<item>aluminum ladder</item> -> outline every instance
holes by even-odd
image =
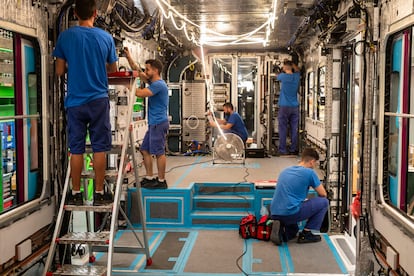
[[[113,253],[145,254],[146,258],[146,265],[149,266],[153,263],[149,251],[145,220],[145,215],[143,209],[141,188],[138,179],[138,168],[137,159],[133,136],[131,129],[132,114],[133,106],[136,100],[135,93],[129,90],[134,89],[137,81],[137,72],[132,72],[124,71],[108,75],[109,85],[123,86],[124,90],[127,94],[128,103],[123,116],[125,120],[121,136],[123,137],[122,141],[112,143],[112,149],[110,153],[117,153],[119,158],[116,162],[119,162],[118,170],[114,171],[106,170],[105,180],[116,178],[116,183],[114,189],[114,203],[102,206],[85,205],[79,206],[65,204],[70,182],[70,162],[67,171],[58,214],[55,227],[44,270],[44,275],[112,275],[112,269]],[[126,160],[128,156],[132,158],[132,161],[135,179],[137,196],[137,202],[138,214],[140,214],[143,239],[144,244],[140,240],[125,212],[120,206],[121,200],[122,186],[125,175]],[[64,260],[60,260],[61,264],[52,269],[52,262],[56,256],[55,253],[58,244],[68,245],[75,244],[87,244],[89,249],[89,264],[81,265],[64,264]],[[85,211],[87,223],[87,232],[69,232],[60,236],[63,221],[66,212],[71,212],[74,211]],[[117,231],[118,215],[119,211],[123,215],[127,224],[131,229],[139,245],[123,246],[114,245],[114,238]],[[111,219],[109,231],[94,232],[90,230],[89,220],[89,212],[111,214]],[[107,252],[107,266],[102,266],[92,265],[95,260],[93,252]],[[82,173],[82,178],[92,178],[91,174]],[[87,148],[87,153],[91,150]]]

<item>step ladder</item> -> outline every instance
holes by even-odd
[[[69,163],[54,232],[47,259],[45,264],[44,275],[112,275],[112,269],[113,253],[145,254],[146,258],[146,265],[149,266],[153,263],[150,255],[146,230],[145,215],[143,211],[141,187],[138,181],[138,168],[137,159],[131,124],[133,106],[136,100],[135,93],[129,90],[135,89],[138,73],[125,71],[126,72],[118,72],[108,75],[109,85],[115,85],[118,87],[124,87],[124,97],[120,101],[123,108],[118,108],[118,112],[121,112],[124,120],[121,125],[120,130],[112,144],[111,154],[117,153],[119,160],[118,170],[106,171],[105,181],[117,181],[114,185],[114,203],[102,206],[84,205],[80,206],[70,205],[66,205],[66,198],[69,190],[70,176],[70,163]],[[137,206],[132,206],[137,208],[141,219],[143,242],[139,238],[121,205],[121,197],[123,182],[125,175],[126,161],[127,157],[132,158],[134,180],[136,184],[137,200]],[[57,258],[55,253],[57,246],[63,244],[64,246],[76,244],[87,244],[89,249],[89,264],[77,266],[70,264],[65,264],[65,260],[58,260],[61,264],[56,266],[56,270],[52,268],[52,261]],[[60,235],[65,215],[72,214],[73,211],[85,211],[87,223],[87,232],[69,232],[60,237]],[[137,241],[137,245],[122,246],[114,245],[114,238],[118,228],[118,213],[121,213],[130,228]],[[90,230],[89,215],[90,212],[111,214],[111,219],[109,231],[101,231],[95,232]],[[92,265],[95,260],[94,252],[107,252],[107,266],[102,266]],[[93,175],[82,173],[83,178],[93,178]],[[127,105],[125,101],[127,98]]]

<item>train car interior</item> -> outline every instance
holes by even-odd
[[[95,163],[88,137],[81,178],[82,205],[67,204],[67,197],[71,192],[71,168],[66,100],[69,88],[68,74],[57,75],[54,51],[61,34],[79,24],[75,6],[88,0],[0,0],[0,149],[1,153],[0,194],[0,275],[225,275],[414,275],[412,253],[414,246],[414,69],[414,0],[227,0],[217,1],[191,0],[95,0],[94,28],[100,28],[111,35],[116,51],[117,72],[107,75],[112,147],[106,154],[105,187],[114,197],[113,203],[103,206],[94,205]],[[309,147],[317,151],[319,159],[314,171],[325,190],[329,205],[320,228],[311,232],[321,237],[319,242],[301,244],[298,237],[275,242],[270,238],[275,219],[271,219],[270,204],[277,188],[279,175],[287,168],[301,164],[301,154]],[[149,188],[140,183],[147,175],[142,151],[144,136],[151,127],[151,103],[149,97],[136,97],[135,92],[144,86],[140,71],[147,71],[147,60],[160,60],[164,69],[159,73],[168,88],[165,183],[167,188]],[[298,104],[297,127],[281,127],[284,97],[280,75],[286,73],[286,63],[300,76],[295,94]],[[226,106],[230,102],[247,130],[247,139],[216,126],[229,115]],[[158,156],[151,156],[154,175],[158,175]],[[254,228],[242,228],[242,224],[254,215]],[[318,197],[318,190],[310,187],[306,200]],[[298,223],[299,235],[306,229],[306,219]],[[283,153],[285,143],[291,152]],[[71,47],[88,47],[72,43]]]

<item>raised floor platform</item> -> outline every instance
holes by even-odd
[[[146,267],[146,257],[142,254],[129,254],[115,253],[113,261],[113,275],[189,275],[193,276],[216,275],[232,276],[237,275],[353,275],[355,262],[354,243],[350,237],[331,233],[324,233],[321,242],[312,244],[297,244],[295,239],[276,247],[273,243],[254,239],[243,240],[238,234],[239,219],[247,213],[253,213],[259,218],[261,206],[270,203],[273,193],[274,182],[285,167],[296,164],[299,158],[247,158],[245,164],[213,164],[210,156],[180,157],[174,156],[167,159],[167,180],[169,188],[165,190],[142,190],[147,223],[150,253],[153,262],[151,266]],[[131,230],[125,229],[117,232],[116,241],[118,245],[132,245],[137,242]],[[133,188],[128,191],[129,197],[127,212],[133,223],[140,224],[140,219],[132,206],[135,194]],[[105,253],[98,253],[97,264],[104,264],[106,260]],[[72,259],[79,262],[89,260],[76,257]],[[138,231],[138,236],[142,238],[142,232]],[[25,275],[39,275],[31,273]]]

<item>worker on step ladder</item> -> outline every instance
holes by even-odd
[[[117,57],[113,37],[107,33],[93,26],[96,15],[96,0],[75,0],[75,14],[79,20],[79,25],[70,28],[60,34],[53,54],[56,58],[56,75],[63,76],[67,68],[67,91],[65,100],[71,156],[62,192],[62,199],[60,203],[54,231],[45,265],[44,275],[112,275],[113,253],[138,254],[146,254],[148,266],[152,264],[146,235],[145,216],[143,209],[141,190],[139,184],[136,190],[136,202],[132,208],[136,208],[141,219],[143,243],[139,240],[138,235],[121,205],[121,197],[126,161],[131,156],[135,177],[138,181],[137,159],[132,134],[129,127],[132,117],[132,111],[136,96],[129,91],[136,82],[137,74],[132,72],[118,74],[116,66]],[[86,142],[87,131],[89,133],[94,159],[95,180],[94,205],[83,204],[83,197],[80,191],[80,182],[83,175],[82,171],[85,151],[89,152]],[[112,142],[111,124],[109,119],[110,109],[108,90],[109,85],[118,87],[116,96],[123,99],[118,107],[124,109],[125,123],[118,125],[122,140]],[[89,264],[74,264],[59,254],[55,254],[58,246],[66,252],[67,245],[88,244]],[[115,244],[115,237],[118,230],[118,213],[121,214],[134,235],[136,242],[127,245]],[[73,212],[84,211],[86,216],[86,231],[80,231],[67,226],[73,218]],[[117,155],[116,159],[120,163],[113,176],[106,168],[106,152]],[[90,214],[101,216],[96,213],[105,213],[101,227],[92,229],[88,219]],[[95,263],[95,252],[106,252],[106,267]],[[104,178],[114,185],[114,192],[104,192]],[[70,179],[72,183],[72,191],[70,191]],[[93,178],[86,175],[87,179]]]
[[[68,141],[71,154],[70,160],[72,184],[72,190],[68,197],[67,205],[83,205],[83,198],[80,188],[81,175],[83,167],[85,148],[85,142],[88,130],[92,146],[95,175],[95,182],[94,205],[100,205],[112,202],[112,193],[104,191],[104,182],[106,163],[106,152],[111,149],[111,129],[110,122],[107,72],[111,73],[117,70],[116,60],[118,60],[112,36],[106,32],[93,26],[97,13],[95,0],[76,0],[75,13],[79,21],[79,26],[72,27],[60,34],[53,54],[56,58],[56,74],[61,77],[67,70],[68,88],[65,103],[67,118]],[[72,46],[77,44],[79,47]]]

